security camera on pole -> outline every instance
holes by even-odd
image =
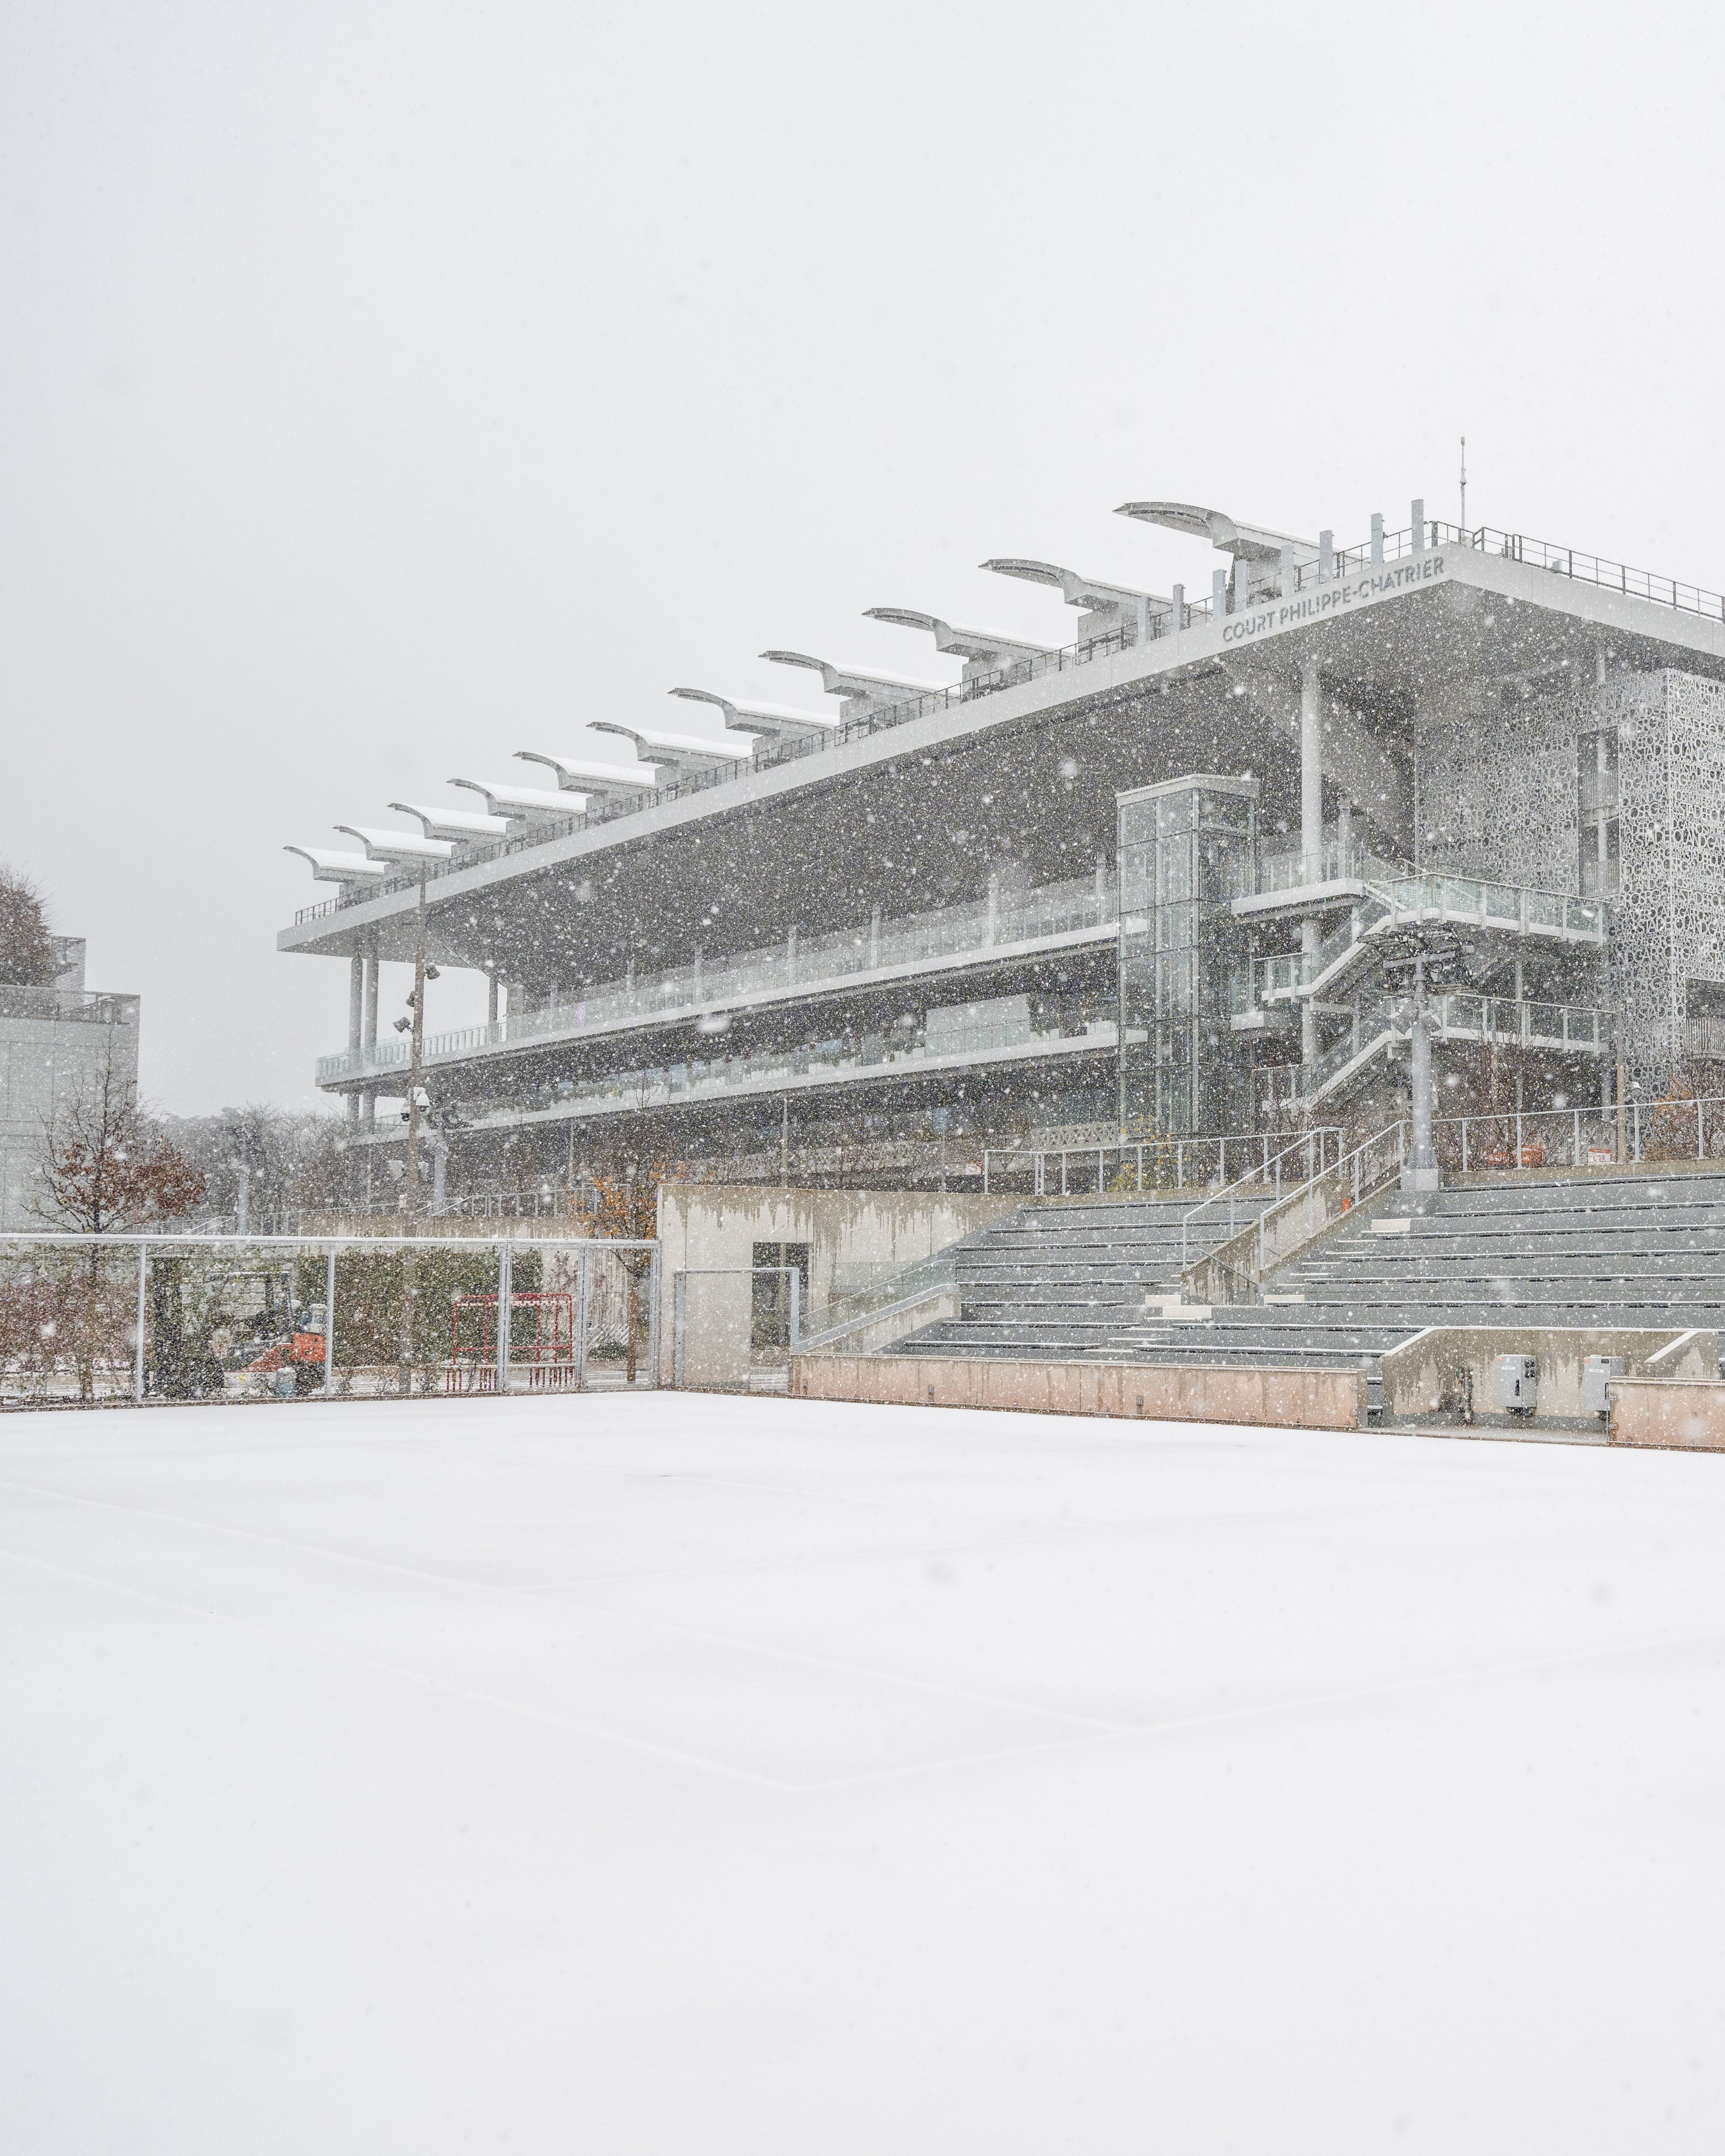
[[[1410,1042],[1411,1147],[1400,1178],[1402,1190],[1413,1194],[1434,1192],[1440,1188],[1440,1174],[1433,1145],[1434,1101],[1431,1043],[1442,1022],[1433,998],[1461,985],[1463,976],[1463,953],[1459,937],[1442,927],[1410,927],[1387,933],[1381,941],[1381,968],[1387,989],[1407,999]]]

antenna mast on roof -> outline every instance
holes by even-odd
[[[1467,529],[1466,502],[1466,439],[1465,435],[1461,438],[1461,523],[1464,534]]]

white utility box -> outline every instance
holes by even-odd
[[[1507,1354],[1497,1357],[1493,1363],[1495,1404],[1497,1410],[1531,1415],[1534,1412],[1537,1398],[1537,1363],[1532,1355]]]
[[[1625,1359],[1621,1357],[1595,1355],[1584,1358],[1581,1398],[1583,1413],[1602,1417],[1609,1412],[1608,1385],[1610,1379],[1625,1374]]]

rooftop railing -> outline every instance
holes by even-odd
[[[45,986],[0,985],[0,1018],[55,1023],[71,1022],[110,1025],[131,1025],[137,1024],[140,999],[138,996]]]
[[[1381,542],[1334,550],[1327,567],[1318,559],[1292,564],[1270,598],[1291,595],[1425,552],[1450,546],[1489,554],[1700,617],[1725,622],[1725,595],[1656,572],[1522,534],[1484,526],[1466,529],[1429,519],[1417,535],[1412,526],[1384,533]],[[949,689],[915,696],[843,721],[818,736],[802,736],[763,742],[742,768],[762,769],[798,760],[1047,675],[1065,672],[1132,647],[1140,640],[1136,624],[962,680]],[[586,813],[551,821],[510,838],[463,849],[458,860],[426,865],[428,882],[712,788],[739,776],[737,763],[686,774],[673,783],[614,798]],[[419,871],[385,879],[295,911],[297,927],[377,897],[418,889]],[[1154,608],[1148,615],[1147,641],[1156,641],[1211,618],[1211,600],[1186,601],[1178,626],[1171,607]]]

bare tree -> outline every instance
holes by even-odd
[[[43,1126],[33,1210],[56,1226],[92,1236],[140,1227],[186,1214],[203,1202],[205,1178],[141,1115],[133,1081],[119,1073],[110,1057],[61,1101]],[[110,1352],[125,1322],[121,1307],[103,1284],[100,1245],[91,1241],[84,1256],[78,1287],[68,1295],[53,1330],[69,1347],[77,1373],[80,1399],[92,1399],[96,1363]]]
[[[148,1122],[139,1107],[135,1082],[121,1075],[110,1059],[68,1095],[44,1122],[38,1168],[39,1189],[33,1208],[39,1217],[78,1232],[95,1235],[138,1228],[189,1214],[203,1201],[204,1175]]]

